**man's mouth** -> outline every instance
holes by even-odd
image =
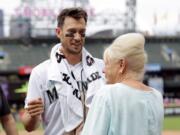
[[[72,44],[72,46],[77,47],[81,46],[81,44]]]

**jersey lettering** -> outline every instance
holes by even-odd
[[[88,83],[83,81],[77,81],[78,88],[81,90],[87,90],[88,88]]]
[[[74,89],[73,91],[73,95],[77,96],[75,97],[78,98],[80,101],[81,99],[81,97],[78,89]]]
[[[65,56],[61,54],[57,53],[55,54],[57,55],[55,55],[58,63],[60,63],[63,58],[65,58]]]
[[[90,77],[87,78],[87,80],[90,84],[93,80],[94,81],[101,78],[101,75],[100,77],[99,72],[94,72],[96,73],[92,73],[90,76]]]
[[[58,99],[58,94],[56,88],[55,87],[51,90],[53,91],[48,90],[46,91],[48,96],[48,98],[50,102],[50,104],[54,101]]]
[[[87,81],[77,81],[77,83],[78,89],[73,87],[72,83],[70,81],[70,76],[67,75],[69,74],[63,73],[62,72],[63,78],[61,79],[67,83],[67,84],[72,86],[73,90],[73,93],[72,94],[77,98],[80,100],[81,100],[80,90],[81,91],[82,91],[86,92],[88,89],[88,83],[90,83],[96,80],[101,78],[100,74],[98,73],[100,72],[95,72],[91,74],[87,79]]]
[[[67,84],[71,85],[71,82],[69,82],[70,78],[67,74],[63,73],[62,72],[63,78],[63,82],[64,80]]]

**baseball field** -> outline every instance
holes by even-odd
[[[180,135],[180,116],[166,116],[164,122],[163,134],[161,135]],[[43,129],[41,128],[36,131],[29,133],[24,130],[23,125],[19,122],[17,122],[17,127],[20,135],[43,135]],[[0,135],[4,135],[6,134],[2,131],[2,127],[0,130]]]

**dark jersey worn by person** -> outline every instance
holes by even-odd
[[[10,110],[6,97],[5,97],[1,88],[0,86],[0,117],[4,116],[8,114],[10,114]]]
[[[1,87],[0,88],[0,122],[2,125],[2,127],[6,135],[18,135],[18,131],[17,130],[15,121],[11,113],[9,105],[7,100],[5,96]]]

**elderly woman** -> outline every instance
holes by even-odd
[[[162,95],[156,90],[143,84],[144,67],[147,59],[146,53],[144,49],[145,39],[141,34],[135,33],[129,33],[119,37],[105,50],[104,55],[105,67],[104,71],[106,76],[107,81],[107,85],[106,85],[100,89],[94,98],[90,108],[86,122],[83,130],[81,135],[160,135],[163,123],[164,113],[163,106],[163,102]]]

